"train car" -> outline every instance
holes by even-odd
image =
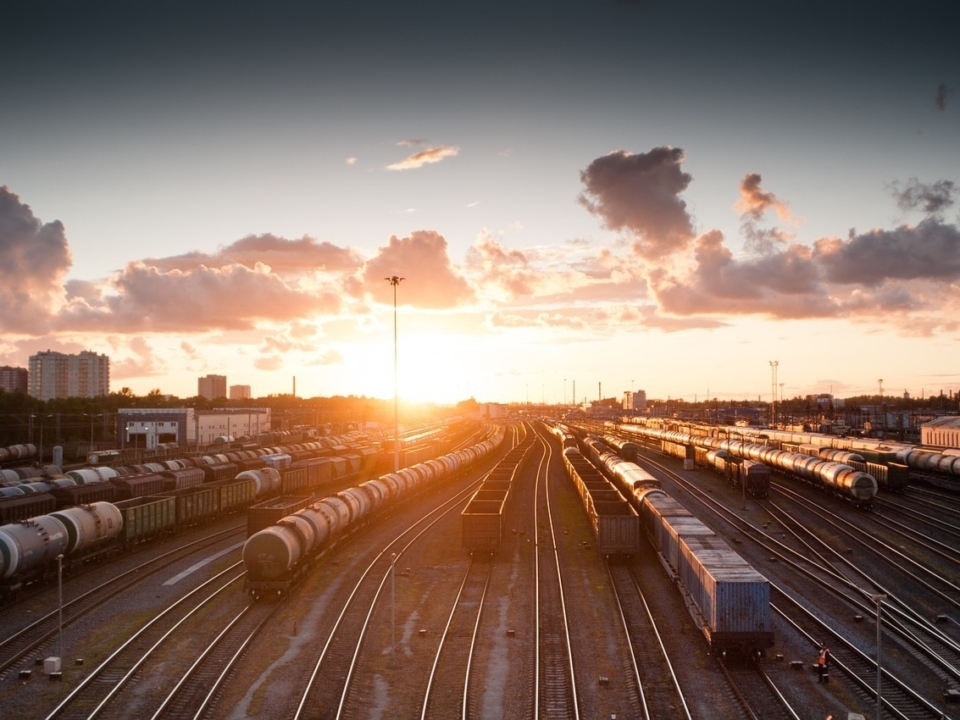
[[[154,495],[165,490],[166,479],[159,474],[152,473],[148,474],[133,475],[114,478],[110,481],[117,489],[115,500],[127,500],[133,498]]]
[[[640,535],[638,514],[634,508],[612,483],[605,478],[575,447],[563,450],[564,465],[568,475],[574,485],[591,525],[591,530],[597,550],[602,555],[608,557],[623,556],[627,557],[635,555],[639,550]]]
[[[116,502],[115,505],[122,515],[122,529],[119,539],[122,546],[127,547],[154,540],[174,533],[177,529],[176,506],[176,499],[172,497],[142,496]]]
[[[252,535],[276,523],[287,515],[291,515],[308,506],[311,498],[304,496],[280,496],[250,506],[247,511],[247,538]]]
[[[0,497],[0,526],[21,521],[38,516],[48,514],[56,509],[58,501],[48,492],[23,494],[22,490],[20,495]]]
[[[432,485],[454,478],[469,464],[474,464],[494,451],[503,440],[504,433],[501,427],[495,436],[481,443],[471,452],[460,451],[449,455],[432,468],[419,465],[405,469],[375,486],[367,485],[352,488],[320,500],[249,537],[244,546],[243,559],[247,572],[244,591],[257,597],[282,594],[302,579],[316,561],[322,550],[375,517],[379,508],[388,509]],[[391,488],[396,488],[399,496],[392,502],[386,502]],[[317,528],[323,528],[327,536],[318,541]],[[437,476],[437,468],[446,468],[445,472]]]

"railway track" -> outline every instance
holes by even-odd
[[[351,692],[355,669],[375,610],[383,595],[389,594],[388,588],[395,577],[396,563],[438,522],[450,513],[459,511],[479,484],[478,479],[457,492],[454,497],[419,519],[386,546],[366,568],[351,590],[314,665],[293,716],[295,720],[310,718],[334,718],[351,717],[357,713],[357,706],[364,699]],[[392,662],[396,662],[395,656],[396,644],[394,639],[391,643]]]
[[[473,705],[469,702],[471,687],[471,671],[480,623],[491,578],[492,562],[490,557],[472,559],[462,582],[438,646],[428,680],[420,717],[424,720],[428,718],[468,718]]]
[[[868,616],[872,608],[863,600],[870,595],[848,579],[849,567],[842,572],[835,567],[846,560],[835,554],[829,559],[813,552],[806,539],[802,540],[805,554],[790,549],[762,529],[750,523],[707,493],[668,468],[647,458],[648,462],[682,485],[704,505],[744,531],[744,535],[774,554],[834,598],[826,602],[845,604],[861,617]],[[805,593],[803,601],[781,588],[779,596],[790,601],[781,599],[779,606],[773,602],[771,607],[788,622],[814,647],[827,640],[838,667],[857,689],[866,704],[875,702],[875,684],[869,679],[876,676],[876,665],[860,647],[864,642],[848,638],[844,630],[810,613],[806,606],[814,602],[814,598]],[[939,718],[943,710],[937,704],[910,688],[908,683],[896,678],[884,668],[884,677],[891,677],[891,693],[883,692],[885,706],[893,718]],[[904,641],[914,646],[911,652],[927,657],[920,661],[931,667],[940,666],[940,672],[952,675],[956,668],[950,670],[951,660],[944,661],[936,650],[930,655],[930,649],[910,638]],[[797,520],[796,525],[810,527],[809,518],[805,515],[804,522]],[[772,502],[763,505],[770,511]],[[771,591],[778,586],[771,582]]]
[[[214,639],[187,670],[152,715],[151,720],[211,717],[224,683],[229,682],[230,673],[253,639],[275,615],[278,608],[278,604],[252,603],[244,608]]]
[[[143,668],[155,652],[181,629],[193,615],[208,607],[227,592],[236,592],[235,583],[243,577],[242,563],[236,563],[217,574],[160,612],[135,632],[94,669],[46,716],[46,720],[57,718],[86,718],[105,717],[126,718],[140,713],[134,710],[136,704],[124,693],[148,675]]]
[[[119,574],[83,593],[67,599],[63,606],[63,627],[67,628],[101,607],[105,603],[192,554],[235,536],[240,537],[244,528],[240,524],[228,529],[181,546]],[[4,637],[0,642],[0,677],[26,657],[51,644],[60,631],[60,613],[59,609],[47,612],[30,624]],[[4,616],[13,617],[12,609],[4,609]]]
[[[637,582],[631,565],[607,561],[607,568],[620,612],[620,618],[630,649],[632,676],[637,689],[636,706],[629,708],[631,716],[648,720],[668,720],[672,718],[691,720],[691,714],[660,633],[643,593]]]
[[[545,449],[537,479],[537,500],[534,520],[537,530],[535,574],[537,599],[536,636],[537,659],[536,668],[536,686],[533,717],[566,718],[578,719],[580,715],[577,693],[577,684],[564,593],[563,580],[558,552],[555,525],[551,505],[551,492],[549,488],[549,469],[552,452],[551,444],[539,438]],[[541,507],[545,512],[541,517]]]

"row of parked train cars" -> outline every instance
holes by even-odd
[[[273,597],[285,593],[306,574],[325,550],[381,515],[390,512],[418,495],[435,490],[479,464],[499,448],[505,437],[504,426],[488,428],[485,438],[465,448],[402,469],[314,502],[308,502],[298,509],[250,535],[243,548],[243,560],[246,571],[244,591],[256,597]]]
[[[758,655],[774,644],[768,580],[751,566],[721,538],[663,490],[659,481],[634,462],[622,458],[602,439],[558,424],[552,430],[561,443],[565,467],[580,496],[591,523],[598,552],[607,556],[630,557],[652,549],[684,593],[690,611],[714,652]]]
[[[373,474],[381,451],[359,433],[310,442],[122,467],[95,466],[61,472],[57,466],[4,470],[0,480],[0,598],[14,594],[27,583],[48,577],[57,571],[57,556],[61,556],[67,571],[70,566],[236,513],[244,512],[255,504],[280,495],[310,496],[323,493],[330,485]]]
[[[616,426],[618,431],[636,439],[642,445],[655,447],[664,453],[692,463],[717,469],[735,484],[746,483],[746,490],[756,497],[766,497],[772,470],[788,475],[864,508],[871,507],[881,480],[886,489],[899,490],[907,483],[908,469],[889,460],[883,464],[866,460],[862,455],[824,446],[768,444],[765,439],[743,435],[734,440],[717,434],[700,433],[696,427],[673,430],[631,423]]]

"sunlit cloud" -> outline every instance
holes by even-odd
[[[761,190],[760,185],[762,179],[760,173],[750,173],[743,178],[740,187],[740,198],[734,207],[743,215],[757,220],[761,219],[768,209],[773,209],[781,220],[788,221],[792,218],[789,205],[776,197],[774,193]]]
[[[403,238],[391,236],[387,245],[379,247],[375,257],[368,261],[362,273],[363,285],[352,289],[369,295],[379,302],[392,304],[393,290],[383,278],[395,276],[405,277],[405,281],[398,289],[398,304],[435,309],[450,308],[472,301],[475,295],[467,282],[451,263],[446,239],[436,231],[422,230]]]
[[[354,165],[358,162],[358,158],[352,156],[345,159],[345,163],[350,166]]]
[[[387,169],[397,171],[415,169],[423,167],[424,165],[437,163],[447,158],[457,156],[459,153],[460,148],[456,146],[438,146],[431,147],[408,156],[402,160],[394,163],[387,166]]]
[[[43,332],[49,325],[52,315],[66,298],[62,280],[73,263],[63,224],[58,221],[43,224],[34,215],[29,205],[24,204],[7,186],[0,186],[0,308],[0,330],[16,332]]]

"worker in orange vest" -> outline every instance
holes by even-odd
[[[824,683],[828,682],[829,676],[828,668],[831,657],[829,649],[827,648],[825,644],[821,644],[817,662],[818,672],[818,683]]]

